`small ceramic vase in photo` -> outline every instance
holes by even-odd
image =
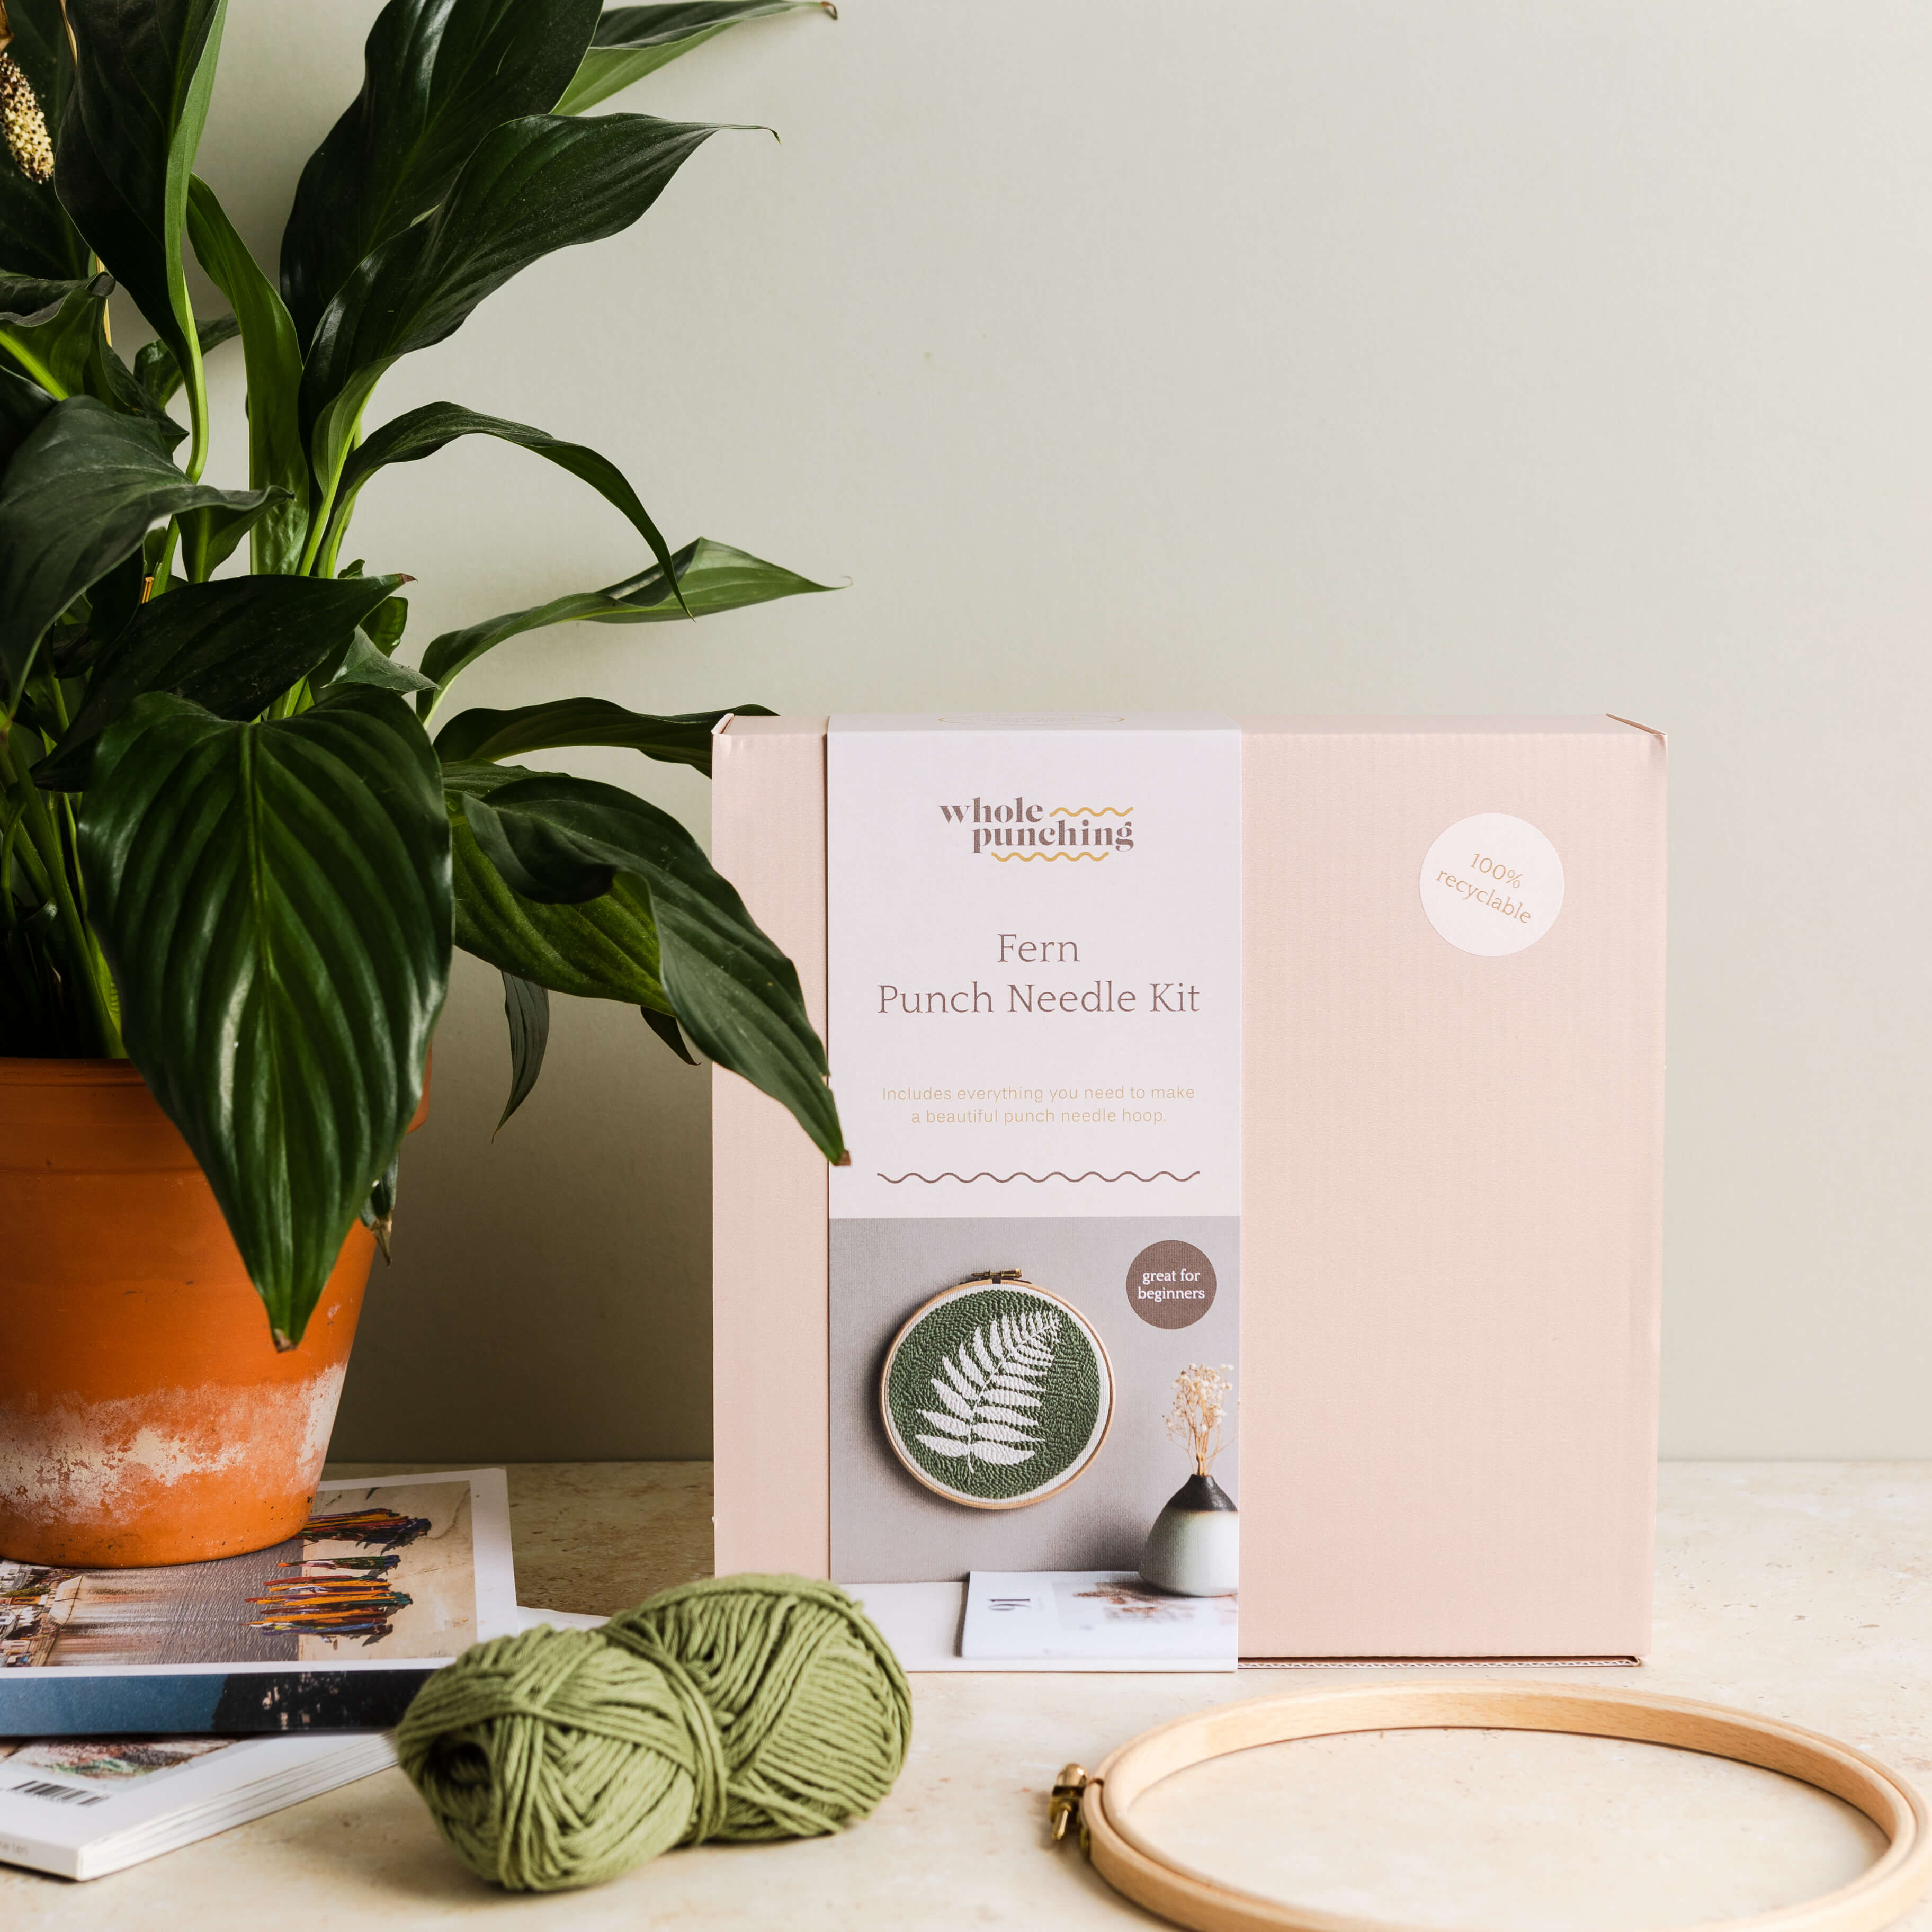
[[[1239,1516],[1234,1504],[1211,1475],[1197,1473],[1188,1479],[1161,1510],[1148,1538],[1140,1567],[1141,1577],[1150,1585],[1180,1594],[1200,1597],[1234,1594],[1238,1588]]]

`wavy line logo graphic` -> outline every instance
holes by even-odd
[[[1109,814],[1124,818],[1130,816],[1135,808],[1095,807],[1087,806],[1059,806],[1051,808],[1047,816],[1065,815],[1099,817]]]
[[[876,1170],[876,1177],[896,1186],[912,1180],[932,1185],[949,1178],[966,1184],[986,1179],[1004,1186],[1021,1180],[1042,1185],[1055,1178],[1074,1184],[1096,1179],[1108,1185],[1131,1179],[1146,1184],[1163,1177],[1183,1184],[1198,1178],[1199,1169],[1184,1177],[1168,1170],[1159,1170],[1148,1176],[1130,1170],[1109,1177],[1092,1169],[1077,1177],[1056,1169],[1043,1176],[1021,1170],[1003,1177],[984,1170],[969,1178],[948,1170],[935,1177],[912,1172],[895,1178]]]
[[[1097,863],[1111,855],[1107,852],[1058,852],[1043,853],[1036,851],[1030,853],[996,853],[992,854],[997,862],[1010,862],[1017,859],[1023,862],[1033,862],[1044,860],[1049,862],[1058,860],[1077,861],[1087,859]]]

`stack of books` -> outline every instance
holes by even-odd
[[[319,1491],[304,1528],[280,1546],[247,1556],[160,1569],[77,1571],[0,1559],[0,1860],[78,1880],[99,1876],[320,1794],[395,1762],[388,1732],[429,1674],[472,1642],[540,1623],[589,1625],[598,1619],[519,1608],[515,1602],[505,1480],[500,1469],[358,1480]]]

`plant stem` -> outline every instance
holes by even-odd
[[[335,528],[328,537],[317,560],[316,574],[325,578],[332,578],[334,574],[341,539],[346,533],[348,520],[345,518],[339,527]]]
[[[295,574],[305,576],[314,574],[327,530],[328,513],[333,504],[334,490],[332,484],[317,514],[312,518],[304,551]]]
[[[172,518],[166,526],[164,547],[150,577],[149,586],[141,600],[144,602],[161,592],[167,587],[178,530],[178,522]]]
[[[189,351],[189,366],[184,370],[190,417],[190,444],[184,472],[190,482],[199,482],[205,468],[208,451],[208,409],[204,366],[195,324],[191,316],[186,327],[186,340]]]
[[[12,888],[13,864],[16,854],[29,881],[44,902],[52,896],[44,869],[30,842],[21,837],[24,828],[21,815],[16,812],[8,824],[4,841],[0,841],[0,907],[4,909],[8,925],[16,923]]]
[[[303,555],[296,574],[301,575],[332,575],[335,559],[350,518],[346,514],[327,545],[326,561],[322,560],[326,539],[330,536],[329,525],[334,512],[341,474],[349,454],[361,442],[359,414],[341,464],[338,466],[313,513]]]
[[[16,771],[9,746],[0,746],[0,772],[19,802],[22,823],[45,869],[48,886],[73,951],[76,968],[84,981],[104,1057],[127,1058],[117,1019],[104,983],[108,969],[74,894],[60,832],[30,772]]]

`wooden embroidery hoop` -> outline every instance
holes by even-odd
[[[1082,1841],[1101,1876],[1125,1896],[1192,1932],[1412,1932],[1410,1928],[1276,1901],[1232,1887],[1173,1859],[1136,1831],[1130,1816],[1134,1801],[1158,1780],[1216,1757],[1264,1744],[1360,1731],[1426,1728],[1476,1728],[1557,1732],[1675,1746],[1765,1768],[1820,1787],[1859,1810],[1886,1835],[1888,1849],[1856,1880],[1816,1900],[1683,1932],[1874,1932],[1904,1912],[1932,1884],[1932,1820],[1919,1793],[1876,1760],[1851,1746],[1768,1717],[1652,1694],[1552,1682],[1411,1683],[1283,1694],[1192,1713],[1144,1733],[1113,1753],[1090,1779],[1076,1765],[1066,1767],[1049,1808],[1057,1838],[1077,1803]]]

